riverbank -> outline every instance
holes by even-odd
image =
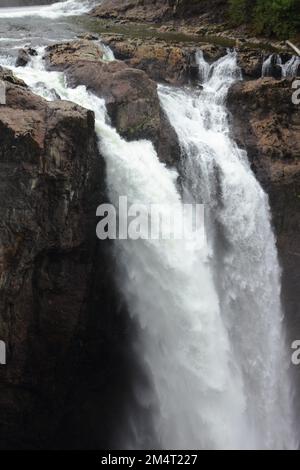
[[[206,37],[206,41],[230,46],[235,45],[240,47],[263,48],[270,51],[288,52],[285,41],[264,35],[259,35],[248,25],[233,26],[228,15],[228,7],[224,1],[218,0],[198,2],[196,6],[192,4],[181,7],[171,7],[172,2],[160,1],[151,1],[145,4],[128,0],[125,2],[106,0],[100,5],[91,11],[90,15],[98,19],[100,28],[123,29],[123,35],[130,30],[135,31],[143,28],[146,34],[151,31],[158,37],[165,35],[164,39],[180,36],[182,41],[203,42]],[[287,36],[285,39],[292,39]]]

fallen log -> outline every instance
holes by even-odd
[[[286,41],[286,44],[291,48],[295,51],[294,52],[300,56],[300,49],[292,43],[290,41]]]

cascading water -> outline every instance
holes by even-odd
[[[283,77],[296,77],[298,74],[299,76],[300,64],[300,57],[298,56],[293,56],[291,59],[284,64],[282,65]]]
[[[201,53],[197,56],[204,83],[204,91],[196,94],[160,87],[161,101],[178,135],[184,154],[183,171],[185,184],[185,194],[191,192],[194,199],[205,203],[207,208],[207,228],[211,254],[211,266],[220,304],[221,318],[228,334],[235,367],[242,377],[245,408],[243,412],[246,424],[242,445],[257,448],[288,448],[294,446],[293,437],[291,395],[288,372],[288,359],[285,355],[285,348],[280,297],[280,270],[278,264],[274,236],[271,229],[268,199],[251,172],[246,154],[237,148],[230,138],[226,109],[224,103],[230,85],[241,76],[237,66],[236,55],[233,51],[208,68]],[[239,443],[231,442],[234,447]]]
[[[153,435],[142,435],[138,419],[129,426],[135,430],[135,437],[125,445],[133,448],[158,447],[169,449],[295,448],[292,429],[289,381],[286,369],[280,300],[280,276],[271,226],[267,198],[251,173],[246,157],[231,141],[224,102],[228,88],[239,76],[235,54],[231,53],[209,67],[199,53],[197,62],[204,72],[204,93],[160,87],[160,100],[179,137],[183,152],[182,168],[183,196],[177,185],[178,172],[167,169],[159,160],[151,142],[126,142],[107,124],[105,102],[86,91],[85,87],[67,88],[62,73],[44,71],[42,52],[25,68],[12,70],[38,93],[53,100],[52,88],[63,98],[94,110],[101,153],[105,156],[107,165],[107,182],[111,201],[117,205],[119,195],[126,195],[129,203],[162,203],[180,206],[186,201],[205,202],[207,209],[206,218],[207,244],[203,247],[199,240],[125,240],[116,242],[122,277],[121,285],[132,314],[140,325],[140,334],[135,346],[151,378],[152,390],[136,390],[137,400],[152,411]]]
[[[278,67],[281,71],[282,78],[295,77],[299,74],[300,64],[300,57],[296,56],[292,56],[287,62],[283,63],[281,56],[278,54],[273,54],[267,57],[263,63],[262,70],[262,77],[268,77],[273,76],[274,67]]]

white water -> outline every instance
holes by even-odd
[[[282,64],[283,77],[293,77],[297,76],[297,73],[300,66],[300,57],[298,56],[293,56],[289,61],[284,64]]]
[[[111,200],[117,205],[118,195],[127,195],[130,203],[148,203],[182,204],[184,199],[207,203],[207,231],[208,245],[204,250],[201,243],[180,241],[121,241],[116,246],[123,277],[121,285],[132,314],[140,324],[141,333],[136,345],[137,354],[142,357],[151,377],[154,389],[146,394],[136,391],[137,399],[146,407],[152,407],[155,434],[151,441],[166,449],[291,448],[295,446],[291,421],[291,402],[282,328],[282,315],[280,303],[280,274],[277,260],[274,237],[271,230],[267,198],[251,173],[245,154],[238,150],[230,138],[224,99],[231,83],[239,77],[235,54],[231,53],[208,69],[200,53],[198,59],[200,68],[207,71],[203,93],[159,87],[161,101],[179,137],[185,156],[183,168],[185,186],[183,199],[177,187],[177,173],[168,169],[160,162],[152,145],[146,141],[127,143],[107,124],[105,102],[87,92],[85,88],[67,89],[62,73],[44,71],[41,58],[42,52],[25,68],[13,69],[16,74],[47,99],[52,99],[50,89],[55,89],[60,96],[95,111],[101,154],[106,158],[108,187]],[[145,447],[146,437],[141,434],[137,420],[130,426],[135,429],[136,439],[126,445],[135,448]],[[46,88],[40,87],[40,82],[47,84]]]
[[[272,76],[272,69],[273,65],[277,65],[281,68],[282,78],[292,77],[290,78],[296,77],[300,64],[300,57],[296,56],[292,56],[291,59],[284,63],[283,63],[280,55],[276,54],[272,54],[263,62],[262,71],[262,77],[267,77]]]
[[[204,92],[193,94],[161,87],[160,92],[162,103],[178,135],[185,155],[184,171],[188,194],[192,188],[192,196],[207,205],[207,222],[208,238],[212,255],[210,263],[220,304],[221,318],[229,339],[235,372],[241,378],[243,386],[238,403],[244,400],[245,409],[241,411],[244,421],[244,429],[240,427],[240,438],[243,447],[278,449],[293,447],[291,394],[287,369],[288,365],[285,349],[280,298],[280,275],[274,237],[271,229],[268,199],[251,172],[246,154],[238,149],[230,138],[226,109],[224,103],[230,85],[240,77],[235,53],[230,53],[208,69],[200,53],[198,59],[204,78]],[[239,442],[231,441],[230,446],[239,447]],[[238,407],[234,401],[229,405],[230,409]]]
[[[51,5],[35,6],[18,7],[0,8],[0,19],[18,18],[29,17],[38,17],[43,18],[56,19],[63,16],[75,16],[84,14],[89,12],[93,5],[97,2],[92,2],[87,0],[83,1],[75,0],[65,0],[67,1],[57,2]]]

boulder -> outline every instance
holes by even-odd
[[[105,99],[107,110],[113,126],[117,129],[121,136],[128,140],[147,139],[151,140],[159,153],[160,159],[164,162],[170,164],[179,159],[180,148],[177,136],[169,124],[167,117],[163,115],[160,104],[157,89],[157,84],[142,70],[133,68],[124,62],[117,60],[110,62],[99,60],[85,59],[85,53],[81,56],[79,49],[75,61],[74,56],[71,63],[67,58],[73,48],[71,43],[64,43],[52,46],[46,50],[45,59],[49,69],[64,71],[67,79],[68,85],[72,87],[83,85],[98,96]],[[59,51],[59,60],[54,59],[53,51]],[[166,126],[173,131],[166,132]]]
[[[170,84],[179,86],[187,83],[191,77],[192,60],[195,52],[195,47],[185,47],[179,44],[169,44],[163,41],[145,40],[142,42],[138,39],[127,39],[116,37],[111,37],[106,39],[106,43],[110,46],[114,53],[116,59],[125,61],[130,67],[137,68],[146,72],[149,77],[158,82],[165,82]]]
[[[143,72],[138,70],[132,69],[122,62],[116,61],[107,63],[103,62],[96,62],[80,61],[66,70],[66,74],[69,85],[75,87],[79,85],[84,85],[98,96],[105,98],[107,109],[113,124],[121,135],[129,140],[142,138],[149,139],[156,139],[159,125],[159,103],[156,84]]]
[[[34,49],[30,47],[26,47],[24,48],[19,50],[18,55],[16,62],[16,67],[23,67],[27,65],[31,60],[32,57],[37,55],[37,51]]]
[[[180,147],[177,136],[161,108],[158,96],[156,83],[149,78],[143,71],[130,68],[124,62],[114,61],[112,62],[79,62],[66,70],[66,75],[69,86],[84,85],[95,94],[105,99],[107,110],[113,126],[117,129],[120,135],[128,140],[148,139],[152,141],[158,152],[160,160],[170,165],[178,162],[180,154]]]
[[[80,60],[89,61],[100,61],[103,56],[103,51],[99,45],[95,42],[89,39],[79,39],[74,41],[56,44],[47,47],[46,54],[45,58],[47,67],[53,69],[62,71],[66,69],[67,67],[76,63]]]

